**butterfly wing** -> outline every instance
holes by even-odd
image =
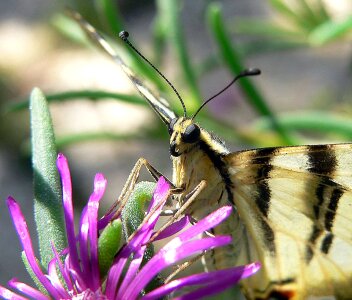
[[[246,286],[248,297],[261,299],[270,296],[283,296],[289,299],[306,299],[307,295],[335,295],[339,299],[352,299],[352,144],[338,144],[336,145],[321,145],[259,149],[228,154],[225,158],[234,187],[234,202],[241,219],[244,223],[249,236],[249,241],[254,247],[249,254],[249,261],[259,259],[263,265],[261,272],[247,281]]]
[[[175,113],[171,110],[167,101],[149,88],[147,86],[143,80],[136,75],[124,62],[111,46],[97,30],[85,20],[82,17],[79,13],[72,11],[68,11],[69,15],[76,21],[91,40],[101,48],[119,64],[124,72],[128,77],[142,96],[144,97],[153,109],[167,126],[171,120],[177,117]]]

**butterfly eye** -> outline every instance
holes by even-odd
[[[193,143],[197,141],[198,141],[200,134],[200,129],[197,125],[193,124],[187,126],[183,134],[182,135],[182,140],[186,143]]]
[[[168,126],[168,131],[170,136],[171,135],[174,129],[174,125],[176,124],[177,120],[177,118],[173,118],[170,122]]]

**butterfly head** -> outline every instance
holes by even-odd
[[[180,117],[178,118],[173,118],[170,122],[168,126],[168,130],[170,135],[170,154],[175,157],[177,157],[192,150],[198,143],[200,140],[202,131],[200,127],[189,118]]]
[[[192,117],[187,117],[187,113],[186,106],[181,96],[173,85],[147,58],[134,47],[128,39],[129,34],[123,30],[119,36],[126,44],[146,62],[161,76],[174,92],[179,100],[183,110],[183,117],[178,117],[161,98],[156,96],[147,88],[141,82],[121,61],[121,59],[117,59],[127,74],[139,91],[145,98],[162,120],[167,125],[170,136],[170,152],[173,157],[177,157],[190,151],[196,148],[200,141],[204,140],[205,142],[212,140],[211,136],[199,127],[193,120],[205,105],[227,89],[240,78],[257,75],[258,75],[262,72],[258,69],[246,69],[239,74],[226,86],[220,91],[204,102],[193,115]]]

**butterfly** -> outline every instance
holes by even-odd
[[[103,48],[122,68],[133,84],[165,124],[170,135],[170,151],[173,168],[173,186],[181,192],[175,196],[181,204],[187,194],[191,193],[203,180],[206,184],[187,211],[197,220],[222,205],[232,204],[235,211],[229,219],[214,229],[214,234],[230,234],[233,238],[232,245],[207,252],[204,259],[207,270],[218,269],[258,261],[263,265],[258,273],[242,282],[242,289],[247,299],[307,299],[311,297],[324,297],[324,299],[352,299],[352,144],[337,144],[265,148],[235,152],[229,152],[224,143],[194,121],[195,114],[191,117],[187,116],[186,109],[180,97],[184,110],[184,116],[178,116],[170,107],[166,100],[149,89],[137,75],[128,67],[99,33],[77,13],[73,13],[73,17],[81,26],[91,39]],[[161,174],[142,158],[134,172],[144,164],[156,178]],[[255,75],[257,71],[249,70],[239,76]],[[127,34],[123,33],[122,38],[129,43]]]

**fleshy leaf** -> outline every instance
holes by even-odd
[[[152,199],[154,190],[156,188],[156,184],[152,182],[139,182],[135,187],[122,213],[122,217],[124,233],[126,238],[132,234],[139,226],[142,222],[145,217],[146,207],[146,201],[150,201]],[[154,248],[152,245],[148,245],[144,253],[143,261],[142,265],[153,257],[154,253]],[[145,290],[149,291],[160,285],[160,279],[157,275],[148,285]]]
[[[113,262],[115,256],[121,246],[122,224],[120,219],[116,219],[105,227],[100,236],[98,241],[99,263],[100,273],[102,277],[106,275],[109,269]]]
[[[122,218],[123,222],[124,232],[127,237],[129,236],[137,229],[144,219],[146,210],[144,209],[146,201],[150,200],[153,195],[153,191],[155,187],[155,183],[149,182],[141,182],[136,184],[135,188],[125,206],[122,213]]]
[[[42,293],[47,294],[47,292],[34,273],[29,263],[24,251],[22,251],[21,256],[22,262],[23,262],[26,269],[28,273],[34,282],[35,284]],[[38,263],[39,265],[39,262]]]
[[[39,89],[35,88],[31,93],[30,102],[31,130],[32,154],[34,185],[34,212],[36,225],[38,234],[40,257],[41,264],[46,267],[53,256],[51,248],[51,241],[55,244],[56,250],[61,251],[66,245],[66,239],[63,214],[61,199],[61,192],[60,181],[56,167],[56,159],[57,155],[52,122],[50,114],[45,97]]]

